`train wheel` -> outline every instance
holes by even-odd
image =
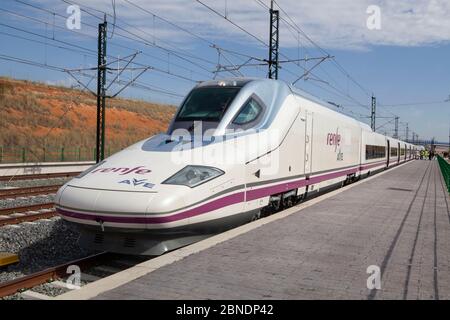
[[[255,221],[261,218],[261,210],[258,210],[253,216],[251,219],[251,221]]]

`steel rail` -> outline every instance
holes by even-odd
[[[37,213],[29,214],[22,216],[10,217],[2,219],[0,219],[0,226],[17,224],[25,222],[31,222],[36,220],[45,219],[51,218],[57,215],[56,210],[53,209],[52,211]]]
[[[4,208],[0,209],[0,215],[8,215],[16,213],[21,213],[31,211],[35,211],[45,209],[51,209],[55,206],[53,202],[50,203],[46,203],[29,205],[25,206],[16,207],[8,208]]]
[[[60,184],[56,185],[41,186],[31,187],[18,188],[4,189],[0,189],[0,199],[23,197],[24,197],[36,195],[54,193],[63,185]]]
[[[22,180],[26,180],[45,179],[54,178],[67,177],[71,177],[80,174],[80,172],[62,172],[58,173],[54,173],[34,174],[14,175],[12,177],[11,175],[5,176],[0,176],[0,181],[4,181],[15,180],[13,181]]]
[[[50,280],[71,275],[67,273],[67,268],[72,265],[76,265],[82,269],[101,263],[111,255],[105,252],[101,252],[90,256],[75,260],[53,267],[28,275],[6,282],[0,284],[0,298],[17,293],[17,292],[31,288],[45,283]]]

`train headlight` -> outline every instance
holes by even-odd
[[[211,180],[225,173],[221,170],[213,167],[201,166],[195,166],[189,165],[184,168],[163,182],[163,184],[184,185],[192,188]]]

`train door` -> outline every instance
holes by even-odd
[[[405,145],[405,153],[404,158],[405,162],[407,159],[407,151],[408,149],[406,143]]]
[[[391,141],[387,140],[387,150],[386,154],[387,158],[387,167],[389,167],[390,155],[390,142]]]
[[[397,164],[401,163],[400,162],[400,153],[401,155],[400,148],[400,143],[398,143],[398,149],[397,153],[398,151],[397,156]]]
[[[313,113],[306,110],[305,131],[305,149],[304,156],[305,154],[304,167],[304,172],[306,176],[310,174],[312,169],[312,146],[313,138],[312,140],[313,130]]]

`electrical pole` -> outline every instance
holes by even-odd
[[[131,85],[143,74],[148,70],[152,68],[151,66],[135,67],[128,67],[139,53],[138,51],[122,58],[118,55],[117,62],[117,74],[107,87],[106,84],[106,78],[107,70],[116,70],[107,66],[116,62],[114,59],[107,65],[107,28],[106,13],[104,17],[104,22],[98,25],[98,61],[97,68],[88,68],[65,70],[78,84],[97,98],[96,141],[96,153],[95,157],[97,163],[105,159],[105,142],[106,98],[114,98],[122,92],[126,88]],[[106,94],[111,86],[117,81],[119,82],[121,74],[127,69],[134,70],[142,70],[135,76],[132,75],[132,79],[119,90],[115,93],[107,96]],[[95,74],[93,74],[90,81],[86,84],[79,80],[73,73],[77,72],[81,72],[81,75],[85,76],[84,71],[92,71],[97,69],[97,91],[95,92],[88,87],[91,82],[95,77]],[[124,67],[120,69],[120,61],[127,61]]]
[[[398,123],[399,117],[397,116],[395,116],[395,125],[394,138],[397,139],[398,139]]]
[[[376,100],[375,96],[372,95],[371,115],[371,127],[374,132],[376,131],[376,121],[375,123],[376,117]]]
[[[408,142],[409,132],[408,122],[407,124],[406,122],[406,137],[405,141]]]
[[[97,120],[96,143],[96,162],[98,163],[104,159],[105,130],[105,106],[106,92],[105,88],[106,82],[106,51],[107,31],[107,27],[106,16],[104,22],[99,24],[98,33],[98,56],[97,79]]]
[[[269,37],[270,41],[269,46],[268,77],[270,79],[278,79],[279,54],[279,10],[273,10],[273,0],[271,1],[270,16],[270,32]]]

